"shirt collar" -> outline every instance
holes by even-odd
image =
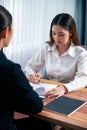
[[[75,46],[72,42],[71,44],[67,51],[66,50],[66,54],[71,55],[69,56],[75,57],[76,55],[75,50]]]
[[[71,44],[67,51],[62,55],[67,55],[67,54],[73,57],[75,57],[76,53],[75,55],[75,46],[72,41]],[[49,46],[48,51],[49,52],[55,52],[56,48],[56,44],[55,43],[51,46]]]
[[[54,52],[56,49],[56,44],[55,43],[51,46],[49,46],[48,51],[49,52]]]

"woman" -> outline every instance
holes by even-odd
[[[22,110],[27,113],[30,113],[35,114],[39,112],[43,109],[43,103],[35,91],[33,91],[33,90],[21,69],[20,65],[15,63],[8,59],[7,58],[3,52],[3,48],[8,46],[12,37],[13,32],[12,29],[12,17],[11,15],[6,8],[0,5],[0,130],[27,130],[31,129],[35,130],[36,128],[39,130],[43,129],[42,128],[42,127],[47,130],[52,130],[52,128],[51,124],[45,121],[43,121],[39,119],[31,118],[32,117],[28,118],[14,121],[13,117],[14,111],[18,110],[18,111]]]
[[[52,21],[50,29],[50,41],[43,45],[43,46],[37,53],[37,54],[32,57],[27,63],[24,69],[24,72],[26,76],[29,81],[35,83],[39,83],[41,77],[39,73],[35,74],[32,72],[31,66],[33,66],[34,70],[37,72],[39,72],[44,65],[45,67],[45,71],[46,77],[51,80],[58,81],[63,83],[63,85],[59,86],[58,87],[47,92],[45,96],[49,97],[53,96],[58,97],[63,95],[68,92],[83,88],[84,87],[87,85],[87,51],[83,48],[80,45],[79,39],[77,34],[76,25],[74,20],[72,16],[66,13],[62,13],[55,16]]]

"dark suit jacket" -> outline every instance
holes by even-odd
[[[15,111],[17,109],[21,108],[25,109],[26,112],[31,113],[36,113],[41,111],[43,107],[43,105],[42,101],[37,94],[30,85],[23,72],[21,69],[20,65],[12,62],[13,61],[8,60],[3,52],[4,51],[0,51],[0,120],[5,114],[6,113],[11,111]]]

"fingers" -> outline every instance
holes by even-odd
[[[38,74],[33,74],[29,76],[29,81],[36,84],[40,83],[40,78],[42,77]]]
[[[49,91],[44,95],[47,97],[53,97],[57,98],[63,95],[64,95],[65,91],[64,91],[63,87],[57,87]]]
[[[45,96],[48,97],[56,96],[57,95],[56,90],[55,88],[51,90],[46,93]]]
[[[35,73],[35,79],[40,80],[41,79],[41,75],[37,73],[36,75]]]

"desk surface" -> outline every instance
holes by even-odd
[[[75,112],[69,117],[65,115],[53,112],[52,111],[42,110],[43,111],[37,114],[36,113],[36,117],[49,121],[56,124],[59,124],[67,128],[71,128],[77,130],[87,130],[87,103]],[[65,96],[73,98],[82,100],[87,102],[87,88],[83,88],[83,89],[76,91],[71,92],[67,94],[65,94]],[[20,118],[18,117],[23,118],[29,116],[27,115],[15,112],[14,117],[15,118]],[[61,83],[53,81],[46,80],[42,79],[41,82],[48,83],[57,84],[61,84]],[[54,99],[45,99],[43,100],[44,104],[46,104]]]

